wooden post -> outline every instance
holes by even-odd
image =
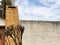
[[[5,19],[6,9],[6,4],[5,0],[2,0],[2,18]]]
[[[6,15],[6,5],[11,6],[12,4],[11,5],[11,0],[2,0],[2,18],[5,19]]]

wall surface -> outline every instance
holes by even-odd
[[[39,21],[41,22],[37,21],[21,21],[21,26],[22,24],[25,28],[22,40],[22,44],[25,45],[60,45],[60,22],[45,22]]]

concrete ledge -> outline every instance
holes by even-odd
[[[0,26],[5,26],[5,20],[4,19],[0,19]]]

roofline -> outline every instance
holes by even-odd
[[[40,22],[60,22],[60,21],[49,21],[45,20],[47,21],[43,20],[19,20],[22,21],[29,21]]]
[[[60,23],[60,21],[46,21],[42,20],[44,21],[39,20],[41,21],[37,20],[21,20],[19,21],[31,22],[42,22],[53,23]],[[3,24],[0,24],[0,26],[5,26],[5,21],[4,23],[0,22]]]

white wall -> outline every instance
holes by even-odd
[[[0,19],[0,26],[5,26],[5,20],[4,19]]]
[[[43,22],[39,21],[41,22],[37,21],[21,21],[21,26],[22,24],[25,28],[23,36],[23,40],[21,41],[23,41],[23,45],[60,45],[60,22]]]

